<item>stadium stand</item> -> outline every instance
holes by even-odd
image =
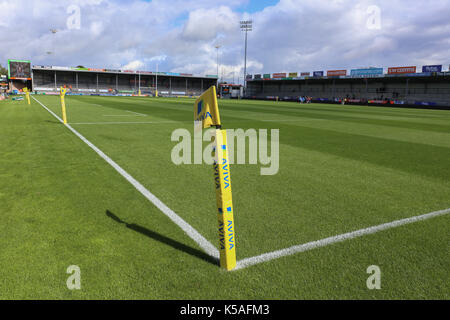
[[[205,76],[196,76],[188,74],[181,74],[158,72],[158,76],[153,72],[145,72],[98,69],[55,67],[33,66],[32,70],[33,78],[32,85],[35,92],[56,93],[61,86],[66,86],[72,94],[138,94],[140,89],[142,95],[154,95],[158,88],[158,94],[162,96],[199,96],[205,89],[217,84],[217,77]]]
[[[332,77],[323,76],[313,77],[306,76],[290,79],[259,78],[248,80],[247,85],[246,97],[252,99],[273,99],[299,101],[299,97],[306,96],[312,97],[314,101],[337,103],[343,102],[358,104],[392,104],[422,106],[432,106],[450,108],[450,72],[435,72],[433,73],[422,73],[398,75],[392,75],[384,74],[377,77],[369,77],[365,78],[348,76]]]

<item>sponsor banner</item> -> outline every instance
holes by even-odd
[[[271,79],[271,74],[263,74],[263,79]]]
[[[71,70],[71,68],[69,67],[55,66],[51,66],[51,69],[58,70]]]
[[[260,74],[255,74],[254,77],[255,80],[261,80],[262,79],[262,75]]]
[[[218,76],[216,75],[207,75],[204,77],[213,78],[218,78]]]
[[[371,104],[386,104],[389,102],[386,100],[369,100],[368,103]]]
[[[106,71],[104,70],[106,69],[94,68],[88,68],[89,71],[102,72]]]
[[[324,75],[324,71],[314,71],[313,74],[314,77],[323,77]]]
[[[75,68],[75,70],[80,71],[89,71],[89,69],[87,68]]]
[[[37,91],[54,91],[57,89],[53,88],[39,87],[34,87],[34,90]]]
[[[423,73],[432,72],[442,72],[442,65],[427,65],[429,66],[424,66],[422,67],[422,71]]]
[[[299,75],[298,74],[297,72],[292,72],[290,73],[289,74],[289,78],[295,78]]]
[[[405,74],[416,73],[416,66],[411,66],[409,67],[392,67],[388,68],[388,74]]]
[[[193,74],[181,73],[179,74],[182,76],[193,76]]]
[[[251,75],[247,75],[246,78],[246,80],[252,80],[253,78],[253,76]]]
[[[135,71],[131,70],[124,70],[121,72],[128,73],[135,73]]]
[[[177,95],[184,95],[187,93],[183,91],[184,92],[180,91],[172,91],[172,94]]]
[[[364,77],[369,76],[382,75],[383,73],[383,68],[368,68],[364,69],[355,69],[351,70],[351,76],[354,77]]]
[[[286,73],[273,73],[272,77],[275,79],[287,78],[286,77]]]
[[[327,72],[327,76],[346,76],[347,74],[347,70],[328,70]]]
[[[435,106],[438,104],[434,102],[416,101],[415,101],[415,105],[424,106]]]
[[[120,73],[121,71],[120,70],[106,69],[104,70],[107,72]]]
[[[180,76],[180,73],[169,73],[168,71],[167,75],[172,76]]]
[[[301,76],[310,76],[310,72],[303,72],[302,71]]]

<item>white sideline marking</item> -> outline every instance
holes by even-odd
[[[177,123],[182,123],[179,121],[149,121],[145,122],[143,121],[141,122],[88,122],[72,123],[69,124],[73,125],[93,125],[120,124],[154,124]],[[193,122],[191,121],[190,121],[188,122]]]
[[[336,243],[366,235],[372,234],[389,229],[398,227],[404,225],[413,223],[448,214],[450,213],[450,208],[443,210],[437,211],[418,216],[403,219],[375,226],[370,227],[347,233],[295,246],[248,258],[238,261],[235,270],[243,269],[247,267],[294,254],[311,250],[317,248],[327,246]]]
[[[145,117],[148,115],[140,113],[139,113],[131,111],[126,110],[128,111],[125,112],[133,113],[133,114]]]
[[[215,247],[196,230],[178,215],[168,207],[160,200],[130,175],[116,163],[99,149],[69,125],[64,125],[84,142],[117,171],[121,175],[129,182],[145,197],[151,202],[177,225],[193,240],[209,255],[219,260],[219,250]],[[63,120],[34,97],[32,98],[63,124]]]
[[[272,120],[274,119],[261,120],[259,121],[266,122],[293,122],[308,121],[306,122],[313,121],[332,121],[328,119],[321,119],[307,118],[303,118],[301,119],[288,119]]]
[[[102,115],[105,117],[137,117],[137,115]]]

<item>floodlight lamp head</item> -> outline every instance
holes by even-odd
[[[244,21],[240,21],[240,27],[242,31],[252,31],[252,25],[253,21],[251,20],[248,20]]]

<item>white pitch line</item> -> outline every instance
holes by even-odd
[[[375,226],[370,227],[347,233],[299,245],[294,246],[249,258],[238,261],[235,270],[243,269],[253,265],[263,263],[272,260],[302,252],[308,251],[313,249],[330,245],[347,240],[375,233],[404,225],[413,223],[448,214],[450,213],[450,208],[443,210],[437,211],[418,216],[403,219]]]
[[[105,117],[136,117],[139,115],[102,115]]]
[[[125,112],[133,113],[133,114],[145,117],[147,116],[147,114],[137,113],[138,112],[128,111],[128,110]]]
[[[259,121],[266,122],[292,122],[309,121],[331,121],[327,119],[320,119],[308,118],[304,118],[302,119],[288,119],[272,120],[274,119],[261,120]]]
[[[69,125],[67,123],[65,126],[84,142],[109,164],[141,193],[145,197],[176,224],[209,255],[214,258],[219,259],[219,250],[215,247],[196,230],[178,215],[168,207],[160,200],[129,174],[122,168],[93,144]],[[64,121],[34,97],[31,97],[52,115],[62,123]]]
[[[86,122],[74,123],[70,123],[70,125],[103,125],[122,124],[157,124],[176,123],[182,123],[179,121],[145,121],[147,122],[141,121],[143,122]]]

